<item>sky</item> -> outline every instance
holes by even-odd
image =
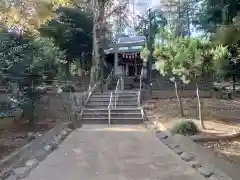
[[[138,2],[144,2],[145,5],[138,7],[139,6],[134,7],[136,8],[135,11],[137,13],[144,14],[147,10],[149,8],[153,8],[157,6],[159,7],[160,5],[160,0],[135,0],[136,4]],[[192,36],[198,36],[202,34],[202,33],[197,31],[193,28],[194,30],[191,32]]]

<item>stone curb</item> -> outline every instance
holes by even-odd
[[[164,144],[174,151],[175,153],[176,154],[181,156],[184,152],[184,148],[186,152],[188,150],[185,148],[177,147],[173,148],[174,144],[170,144],[175,141],[174,135],[171,134],[173,133],[168,132],[168,130],[162,125],[164,124],[160,123],[161,125],[160,131],[157,129],[160,129],[153,124],[155,123],[149,123],[149,122],[145,124],[147,128],[155,134],[156,134],[157,138]],[[198,171],[198,172],[209,180],[230,180],[233,178],[231,178],[223,172],[219,171],[219,169],[211,168],[202,167],[202,166],[194,157],[192,161],[187,162],[190,166]],[[195,143],[194,140],[193,143]],[[163,128],[161,127],[163,126]],[[208,163],[205,165],[207,165]]]
[[[29,160],[30,159],[34,159],[35,152],[42,148],[48,144],[49,144],[53,137],[61,133],[64,128],[66,132],[71,128],[71,126],[72,122],[70,120],[69,122],[58,125],[46,132],[42,135],[37,133],[38,135],[37,137],[35,134],[35,138],[31,141],[27,143],[28,139],[25,140],[27,144],[21,147],[9,155],[0,160],[0,179],[5,179],[13,170],[14,169],[19,167],[24,166],[25,162]]]
[[[11,173],[5,180],[16,180],[21,179],[27,176],[31,171],[32,170],[37,167],[40,162],[42,161],[50,154],[56,149],[57,149],[59,145],[73,130],[69,128],[66,128],[62,130],[59,135],[56,135],[50,143],[46,145],[41,149],[36,152],[33,158],[26,161],[24,166],[20,167],[14,169]]]
[[[220,180],[217,176],[215,172],[212,169],[205,167],[204,168],[196,158],[195,155],[187,152],[185,152],[181,149],[180,145],[176,144],[172,144],[170,140],[169,141],[169,137],[173,137],[173,135],[171,133],[162,131],[163,132],[157,131],[155,132],[158,139],[170,149],[176,154],[184,161],[188,163],[187,164],[198,171],[201,175],[209,180]],[[222,178],[221,180],[223,180]]]

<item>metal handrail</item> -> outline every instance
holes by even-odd
[[[142,85],[143,73],[143,69],[142,67],[141,72],[139,79],[141,79],[138,81],[140,81],[139,85],[140,84],[138,93],[138,97],[137,102],[139,107],[141,104],[141,97]]]
[[[111,122],[111,115],[112,101],[113,93],[111,92],[109,103],[108,108],[108,123],[110,126]]]
[[[139,107],[141,104],[141,99],[140,101],[141,97],[141,91],[138,91],[138,96],[137,103]]]
[[[143,122],[144,123],[146,121],[144,111],[145,110],[141,107],[140,109]]]
[[[115,109],[116,107],[116,106],[118,98],[118,94],[120,83],[120,79],[118,79],[116,87],[114,92],[115,100]]]
[[[97,85],[98,84],[94,84],[93,87],[88,86],[90,87],[89,88],[86,94],[86,96],[84,102],[84,104],[85,106],[88,102],[91,96],[93,91],[96,89]]]
[[[121,83],[120,81],[120,90],[124,90],[124,80],[122,76],[120,78]]]
[[[139,91],[143,90],[142,89],[142,83],[143,75],[141,73],[140,78],[140,84]]]
[[[111,84],[113,77],[113,71],[114,73],[113,68],[110,73],[106,79],[104,79],[104,82],[106,82],[105,85],[104,89],[105,88],[106,91],[108,88],[109,84]]]

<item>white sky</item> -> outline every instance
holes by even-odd
[[[140,14],[144,13],[148,8],[152,8],[158,6],[159,8],[160,4],[160,0],[135,0],[135,2],[139,1],[144,2],[146,2],[145,6],[139,7],[139,10],[138,7],[134,7],[137,9],[135,9],[135,13],[141,12],[140,13]],[[198,32],[194,30],[194,31],[191,32],[192,36],[197,36],[203,34],[200,32]]]

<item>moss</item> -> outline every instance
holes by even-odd
[[[182,121],[177,123],[172,127],[171,132],[174,134],[180,134],[186,136],[191,136],[195,135],[199,133],[199,130],[197,126],[193,121],[187,120],[182,120]]]

